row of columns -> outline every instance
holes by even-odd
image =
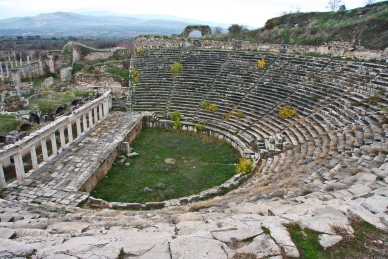
[[[106,97],[105,100],[97,106],[91,109],[75,119],[75,121],[77,132],[77,137],[79,137],[90,129],[108,115],[109,111],[109,101]],[[43,161],[47,162],[53,157],[58,154],[58,149],[56,141],[56,136],[55,131],[50,134],[44,138],[40,140],[40,146],[42,151]],[[58,129],[60,141],[60,148],[63,149],[68,145],[74,142],[72,127],[74,120],[66,125]],[[23,181],[25,178],[25,173],[22,155],[23,151],[23,150],[14,154],[13,155],[14,163],[16,175],[18,181]],[[31,157],[31,161],[33,170],[37,170],[39,166],[36,151],[36,142],[29,147],[29,152]],[[0,163],[0,189],[6,188],[6,183],[2,164]],[[52,155],[51,158],[48,153],[47,142],[46,142],[48,136],[51,139]],[[66,144],[65,130],[67,130],[68,136],[67,143]],[[82,128],[81,125],[81,117],[82,119]]]

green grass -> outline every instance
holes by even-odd
[[[20,124],[21,120],[16,119],[14,116],[5,114],[4,115],[0,115],[0,133],[6,134],[11,131],[16,130],[17,126]]]
[[[239,154],[232,146],[227,143],[203,134],[167,129],[155,129],[145,128],[130,146],[140,155],[130,158],[130,166],[114,164],[107,176],[101,180],[97,187],[91,192],[92,196],[108,201],[129,202],[140,202],[161,201],[191,195],[221,184],[234,175],[234,163],[238,162]],[[143,193],[145,187],[153,189],[152,193]],[[176,163],[165,163],[168,158],[174,159]],[[165,186],[161,188],[156,187],[161,183]]]
[[[45,112],[49,112],[54,110],[58,107],[66,103],[71,101],[77,97],[84,96],[84,97],[90,95],[88,94],[94,92],[92,91],[70,90],[69,91],[63,92],[48,91],[44,92],[40,95],[35,96],[31,97],[30,101],[29,108],[37,108],[41,111]]]
[[[40,87],[42,83],[46,78],[42,76],[38,77],[37,77],[33,79],[33,83],[34,87]]]
[[[360,219],[352,219],[351,224],[355,232],[354,237],[349,236],[345,231],[337,230],[337,234],[343,236],[343,240],[334,246],[325,250],[320,245],[318,241],[318,237],[321,233],[308,229],[302,229],[296,224],[287,224],[286,226],[290,234],[293,241],[297,247],[300,253],[300,258],[311,259],[327,259],[325,258],[335,259],[339,258],[343,259],[366,258],[387,258],[388,250],[387,244],[388,240],[388,232],[383,231],[378,229],[372,225]],[[380,244],[376,241],[381,241],[381,244]]]

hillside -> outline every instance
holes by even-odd
[[[197,20],[175,17],[153,15],[141,16],[131,16],[115,13],[103,12],[91,13],[91,15],[83,15],[74,13],[62,12],[41,14],[31,17],[16,17],[0,20],[0,36],[39,35],[45,37],[59,37],[64,36],[87,37],[97,37],[122,38],[135,36],[141,34],[161,34],[168,35],[181,33],[186,26],[198,22]],[[212,26],[224,26],[226,25],[215,23],[206,23]]]
[[[259,43],[266,43],[315,45],[319,45],[324,42],[333,41],[346,41],[372,49],[385,49],[388,45],[388,0],[364,7],[350,10],[335,12],[321,12],[299,13],[293,13],[270,19],[266,22],[265,27],[247,33],[252,38],[257,39]]]

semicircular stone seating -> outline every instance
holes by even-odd
[[[320,232],[321,246],[328,247],[343,239],[335,230],[339,228],[349,234],[354,234],[349,219],[356,216],[382,229],[388,230],[388,166],[386,136],[388,69],[382,65],[294,55],[279,55],[255,52],[166,48],[161,49],[147,49],[143,55],[137,57],[133,62],[142,75],[136,86],[134,111],[155,111],[159,117],[167,117],[173,110],[180,110],[185,121],[202,122],[208,126],[221,129],[261,152],[261,160],[248,181],[223,196],[204,201],[152,211],[121,211],[106,209],[85,209],[51,203],[29,204],[14,201],[0,200],[0,258],[7,258],[30,254],[35,258],[103,258],[116,258],[120,255],[141,258],[239,258],[244,255],[254,255],[258,258],[282,258],[283,254],[293,259],[300,255],[284,224],[293,222]],[[287,104],[298,110],[295,117],[285,120],[278,117],[278,109]],[[211,112],[199,107],[202,100],[218,105],[218,112]],[[170,72],[170,66],[176,61],[183,65],[183,71],[176,75]],[[241,110],[246,117],[223,118],[222,114]],[[266,69],[259,69],[256,62],[264,57]]]

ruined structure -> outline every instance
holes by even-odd
[[[185,48],[184,41],[165,41],[153,39],[136,39],[137,47],[145,47],[144,54],[132,58],[133,66],[142,73],[132,97],[133,114],[111,114],[106,117],[109,97],[103,96],[80,112],[53,124],[41,132],[42,137],[35,135],[7,149],[14,158],[19,180],[9,184],[3,192],[5,200],[0,199],[1,221],[0,255],[6,258],[35,253],[36,258],[53,258],[59,255],[65,258],[91,258],[102,254],[107,258],[116,258],[122,254],[144,258],[239,258],[243,257],[298,258],[300,254],[284,224],[293,223],[320,232],[319,242],[326,249],[344,239],[332,226],[339,227],[347,236],[355,233],[349,219],[356,216],[383,230],[388,230],[387,206],[388,202],[387,113],[388,67],[382,64],[344,61],[326,58],[303,56],[291,51],[309,47],[287,46],[286,54],[263,52],[263,48],[243,42],[238,51],[234,42],[203,42],[202,49],[193,47]],[[88,192],[104,174],[115,156],[122,148],[121,142],[130,142],[142,126],[155,127],[167,127],[172,124],[167,118],[175,110],[181,111],[184,130],[193,130],[193,123],[200,122],[206,125],[206,134],[228,140],[242,155],[259,158],[256,169],[247,181],[223,196],[204,201],[198,200],[217,194],[219,190],[239,182],[239,176],[231,183],[200,194],[162,202],[141,204],[108,202],[90,197]],[[28,176],[22,171],[21,150],[34,150],[30,144],[59,132],[62,144],[62,132],[73,121],[91,130],[81,136],[74,146],[64,144],[64,151]],[[279,109],[288,104],[297,110],[297,116],[284,120],[278,116]],[[219,106],[217,112],[205,110],[199,105],[203,100]],[[176,76],[169,70],[174,61],[183,64],[183,71]],[[90,206],[106,208],[102,210],[81,209],[73,206],[87,200]],[[341,52],[342,47],[326,49],[332,53]],[[256,61],[264,59],[266,66],[260,69]],[[377,56],[381,61],[386,57],[386,53],[380,51]],[[141,208],[154,210],[128,212],[123,210],[136,210]],[[1,150],[0,155],[4,159],[6,151]],[[238,110],[245,116],[236,116]],[[93,125],[102,119],[101,124]]]
[[[55,132],[59,130],[60,144],[61,144],[60,149],[64,149],[68,143],[70,144],[74,141],[72,133],[72,125],[76,124],[77,134],[79,137],[99,121],[106,117],[109,111],[110,103],[110,92],[106,92],[103,96],[74,111],[70,116],[65,116],[47,125],[12,145],[9,145],[0,150],[0,187],[3,188],[7,187],[5,180],[3,170],[3,165],[7,166],[11,164],[10,158],[13,158],[17,179],[19,181],[23,182],[26,178],[22,156],[30,152],[32,166],[33,170],[37,170],[39,166],[36,153],[36,147],[41,147],[44,162],[48,162],[50,158],[58,154],[58,148],[56,142]],[[49,156],[46,142],[47,138],[51,140],[51,144],[52,156]],[[65,129],[67,132],[68,141],[65,140]]]
[[[182,36],[185,37],[189,37],[190,33],[194,31],[200,31],[202,36],[202,37],[207,36],[212,34],[211,28],[209,26],[205,25],[190,25],[186,27],[182,33]]]

